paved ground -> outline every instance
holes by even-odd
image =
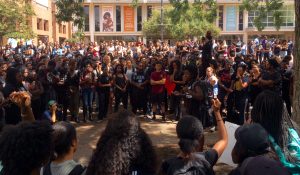
[[[177,155],[179,149],[177,144],[178,142],[175,129],[176,123],[171,121],[164,123],[159,121],[151,122],[146,119],[140,118],[141,123],[143,128],[150,136],[155,147],[158,156],[160,161],[168,157]],[[78,150],[75,156],[76,160],[85,165],[87,165],[90,157],[92,153],[96,146],[98,140],[106,125],[107,121],[103,121],[100,123],[91,123],[83,124],[76,125],[79,141],[79,145]],[[222,164],[218,164],[214,167],[216,174],[220,175],[227,174],[231,169],[231,167]],[[215,142],[217,138],[217,133],[206,133],[205,140],[206,144],[206,148],[211,147]]]

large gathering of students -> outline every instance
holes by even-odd
[[[0,49],[0,175],[78,175],[153,175],[157,174],[174,175],[182,174],[189,175],[215,174],[213,168],[228,145],[228,135],[223,121],[226,121],[241,125],[235,132],[236,143],[232,151],[232,161],[238,165],[228,174],[235,175],[271,175],[300,174],[300,141],[296,124],[292,120],[292,109],[291,105],[293,81],[293,42],[265,36],[258,37],[248,42],[234,41],[227,45],[223,40],[215,40],[208,31],[199,41],[185,40],[172,44],[160,41],[143,43],[139,40],[135,42],[115,41],[92,42],[88,44],[64,42],[60,44],[39,41],[37,45],[20,40],[17,45],[8,44]],[[139,116],[158,122],[177,121],[176,132],[178,137],[179,155],[165,159],[160,166],[158,157],[147,131],[141,128]],[[69,122],[93,124],[93,122],[102,122],[105,118],[108,122],[86,167],[74,161],[78,140],[75,127]],[[204,149],[205,131],[218,132],[219,138],[212,148]]]

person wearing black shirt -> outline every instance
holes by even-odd
[[[216,163],[218,159],[222,154],[227,146],[228,138],[226,129],[220,114],[220,109],[221,103],[217,99],[212,101],[212,107],[216,118],[220,140],[213,146],[211,150],[203,151],[204,140],[203,127],[200,121],[196,118],[192,116],[185,116],[177,123],[176,130],[179,141],[180,152],[178,156],[166,160],[162,163],[161,170],[161,174],[166,175],[182,174],[205,175],[214,175],[213,167]]]
[[[170,72],[171,76],[170,77],[171,81],[175,83],[176,86],[175,87],[174,92],[181,92],[182,88],[182,87],[184,84],[185,83],[182,78],[183,78],[183,73],[181,69],[181,64],[179,60],[175,60],[177,61],[173,61],[170,65],[171,65]],[[172,108],[174,111],[175,119],[178,121],[180,119],[181,111],[181,97],[176,95],[173,93],[171,96],[171,100]]]
[[[110,89],[112,85],[112,79],[109,73],[109,71],[107,67],[106,66],[103,70],[103,72],[98,78],[97,87],[96,89],[98,93],[99,103],[99,107],[98,120],[102,120],[103,118],[107,117],[109,100],[110,94]]]
[[[80,75],[79,71],[77,69],[77,64],[76,60],[71,60],[69,63],[69,70],[67,74],[66,82],[65,83],[68,87],[68,93],[70,94],[69,103],[69,108],[71,116],[71,118],[75,120],[77,122],[79,122],[79,115],[78,117],[79,109],[79,99],[80,101],[79,92]]]
[[[22,84],[22,76],[21,71],[15,68],[11,67],[12,68],[8,68],[7,73],[6,79],[6,83],[3,89],[3,96],[6,98],[8,98],[13,92],[26,91]],[[11,105],[5,106],[5,120],[6,124],[12,124],[14,125],[19,123],[22,119],[21,115],[21,111],[19,107],[16,104],[12,103]]]
[[[147,109],[147,96],[146,85],[148,84],[149,80],[147,80],[146,74],[143,69],[143,64],[138,62],[137,71],[132,74],[131,82],[132,86],[132,97],[131,101],[132,105],[132,112],[136,114],[138,109],[142,109],[143,110],[143,114],[146,115]]]
[[[122,99],[123,106],[126,110],[127,109],[128,101],[128,95],[127,88],[128,82],[127,78],[124,73],[124,69],[122,65],[120,64],[116,66],[115,70],[115,74],[113,78],[114,82],[115,90],[114,94],[115,96],[115,101],[114,112],[117,112],[118,110],[119,105]]]
[[[263,72],[261,77],[258,81],[259,85],[261,86],[263,90],[267,90],[265,89],[271,90],[275,92],[281,96],[281,88],[282,82],[281,75],[279,70],[279,66],[278,62],[274,59],[269,59],[266,63],[266,71]]]
[[[291,116],[291,104],[290,91],[291,83],[292,73],[293,75],[292,70],[289,70],[288,67],[289,63],[287,62],[282,62],[282,93],[282,97],[286,105],[287,110],[290,116]]]

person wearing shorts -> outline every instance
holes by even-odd
[[[158,107],[161,109],[161,113],[163,121],[165,121],[165,111],[163,103],[164,103],[164,97],[165,87],[166,75],[164,71],[162,71],[162,63],[158,62],[155,65],[155,71],[151,73],[150,79],[151,87],[151,98],[153,114],[153,118],[151,119],[155,120],[156,118],[157,111]]]

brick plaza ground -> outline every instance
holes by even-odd
[[[162,122],[159,120],[153,122],[148,119],[143,118],[139,118],[141,122],[142,127],[149,135],[152,141],[156,151],[158,157],[160,162],[164,159],[171,156],[177,156],[179,149],[178,144],[177,146],[178,141],[175,128],[176,126],[176,122],[169,121],[167,122]],[[87,165],[89,161],[91,155],[93,151],[96,147],[96,144],[107,123],[107,119],[99,123],[91,122],[93,123],[85,123],[75,124],[77,131],[79,143],[78,149],[75,155],[75,160],[76,160],[85,165]],[[218,137],[217,132],[211,133],[207,132],[205,135],[205,147],[206,149],[213,146],[216,141]],[[226,165],[222,164],[217,164],[214,168],[217,175],[223,175],[227,174],[232,168]]]

